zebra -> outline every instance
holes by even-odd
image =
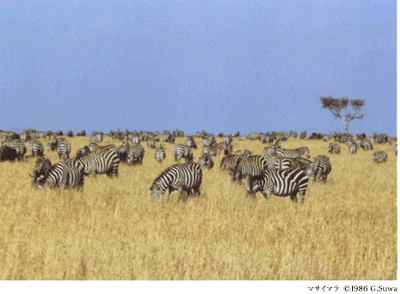
[[[366,139],[362,140],[361,144],[361,148],[363,148],[365,150],[373,150],[373,147],[371,141],[369,139]]]
[[[281,148],[281,141],[279,140],[274,143],[276,144],[272,144],[265,147],[262,153],[263,156],[267,158],[267,157],[271,156],[276,155],[276,151]]]
[[[57,151],[58,154],[61,161],[61,159],[62,155],[65,160],[65,156],[68,160],[69,159],[69,155],[71,151],[71,143],[67,141],[63,141],[58,144]]]
[[[201,154],[207,154],[211,156],[218,156],[223,148],[223,144],[224,143],[213,146],[204,146],[201,151]]]
[[[223,136],[223,142],[228,145],[230,145],[232,142],[232,136]]]
[[[185,141],[185,145],[191,148],[196,149],[197,149],[197,146],[195,142],[193,137],[191,136]]]
[[[103,141],[103,134],[98,132],[93,132],[90,137],[89,140],[90,138],[90,143],[99,143]]]
[[[208,136],[204,138],[203,139],[202,141],[204,146],[214,146],[216,145],[216,141],[215,137],[211,136]]]
[[[236,182],[240,184],[244,177],[249,184],[250,189],[251,187],[250,178],[255,176],[260,175],[267,169],[267,162],[265,158],[259,155],[252,155],[254,156],[247,157],[243,157],[239,160],[235,169],[234,176],[234,177],[231,182]]]
[[[213,162],[212,157],[207,154],[203,155],[200,155],[199,157],[198,164],[202,170],[207,169],[212,169],[214,165],[214,160]]]
[[[393,151],[396,156],[397,156],[397,145],[398,144],[394,145]]]
[[[141,141],[139,136],[133,136],[131,140],[132,144],[139,144]]]
[[[340,154],[341,149],[340,145],[337,144],[329,143],[328,148],[328,153],[333,153]]]
[[[36,140],[34,141],[32,141],[29,146],[30,155],[33,157],[36,156],[42,157],[44,152],[44,148],[42,143]]]
[[[116,149],[116,150],[121,162],[122,162],[126,161],[130,148],[130,146],[128,142],[121,142],[120,147]]]
[[[117,147],[115,145],[111,145],[101,146],[96,143],[90,143],[89,146],[90,151],[93,152],[99,152],[97,153],[108,152],[109,150],[113,150],[116,151]]]
[[[143,147],[140,143],[136,144],[132,144],[130,147],[127,157],[127,163],[129,164],[133,164],[136,162],[142,164],[143,164],[143,158],[145,153],[145,149]]]
[[[356,154],[358,147],[358,145],[356,144],[353,144],[349,145],[349,150],[351,154]]]
[[[118,170],[120,162],[120,159],[115,149],[111,149],[100,152],[92,152],[88,154],[81,156],[75,158],[75,160],[81,163],[84,167],[83,171],[86,176],[92,175],[96,178],[96,174],[107,174],[107,176],[111,178],[114,177],[118,177]]]
[[[154,197],[154,200],[158,202],[160,200],[167,189],[169,190],[169,196],[171,197],[174,191],[178,190],[180,194],[179,200],[183,199],[182,198],[182,194],[185,190],[189,197],[193,190],[194,194],[200,195],[200,188],[202,181],[202,170],[198,163],[192,162],[181,164],[176,164],[168,168],[161,173],[154,181],[150,188]]]
[[[388,156],[386,152],[384,151],[378,151],[374,152],[374,153],[372,157],[373,163],[378,163],[387,162]]]
[[[147,142],[147,146],[150,148],[153,148],[154,150],[155,146],[155,141],[153,139],[149,139]]]
[[[308,158],[310,158],[310,154],[308,148],[309,147],[300,147],[302,148],[292,149],[277,149],[276,151],[276,155],[283,157],[292,158],[300,157],[303,155],[304,155]]]
[[[300,195],[301,201],[303,204],[305,197],[306,192],[308,185],[308,179],[307,175],[304,171],[297,169],[290,168],[292,169],[280,170],[266,170],[260,175],[252,177],[250,181],[250,185],[243,184],[249,195],[254,201],[256,192],[261,192],[265,199],[269,200],[272,194],[279,196],[290,196],[290,198],[293,202],[297,202],[297,193],[301,194]]]
[[[83,189],[84,179],[83,174],[84,166],[80,162],[74,159],[67,160],[66,162],[61,162],[51,165],[51,161],[42,157],[37,160],[34,168],[33,175],[29,174],[29,175],[32,180],[32,188],[55,188],[61,185],[61,190],[64,190],[68,188],[76,188],[78,191]]]
[[[294,168],[294,165],[292,159],[290,158],[277,157],[274,163],[274,169],[279,170],[283,170],[287,169]]]
[[[160,144],[160,146],[156,149],[155,153],[155,157],[157,161],[157,162],[161,163],[165,158],[166,157],[165,148],[164,146]]]
[[[325,183],[326,183],[328,174],[330,173],[332,168],[328,157],[324,155],[321,155],[314,158],[314,162],[310,165],[310,167],[306,169],[306,172],[309,178],[314,181],[319,178]]]
[[[175,145],[173,149],[173,153],[175,161],[178,161],[183,158],[188,162],[193,160],[193,154],[191,148],[185,145],[177,144],[179,145]]]

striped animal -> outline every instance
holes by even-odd
[[[291,201],[297,202],[297,193],[300,193],[301,202],[304,202],[306,192],[308,185],[308,178],[305,172],[301,170],[297,169],[288,169],[284,170],[270,170],[264,171],[262,175],[252,177],[250,181],[250,185],[243,184],[245,188],[248,192],[249,196],[254,200],[256,192],[261,192],[265,198],[265,199],[269,200],[272,194],[279,196],[290,196]]]
[[[235,178],[231,181],[241,183],[241,182],[244,177],[249,184],[249,187],[251,187],[250,180],[250,178],[255,176],[260,175],[267,169],[267,162],[265,158],[259,155],[252,155],[254,156],[245,157],[241,157],[240,161],[238,161],[238,163],[235,169],[234,177]]]
[[[300,157],[303,155],[304,155],[308,158],[310,158],[310,154],[308,148],[309,147],[300,147],[302,148],[294,149],[277,149],[276,151],[276,155],[283,157],[292,158]]]
[[[154,150],[155,146],[155,141],[153,139],[149,139],[147,142],[147,146],[150,148],[153,148]]]
[[[191,148],[185,145],[179,144],[177,145],[175,145],[173,149],[173,153],[175,161],[178,161],[184,158],[186,162],[192,161],[193,159],[193,154]]]
[[[107,174],[107,176],[111,178],[115,176],[116,178],[118,175],[118,170],[120,162],[120,159],[118,155],[116,150],[111,148],[112,149],[104,150],[101,152],[92,152],[88,154],[78,157],[74,158],[84,166],[83,172],[87,176],[92,175],[96,178],[96,174]]]
[[[340,145],[332,143],[329,143],[328,148],[328,153],[333,153],[340,154],[341,149]]]
[[[7,138],[2,140],[3,145],[15,149],[17,156],[17,158],[15,158],[19,161],[23,161],[24,160],[24,156],[26,153],[26,148],[23,142],[18,139],[7,139]]]
[[[394,145],[393,151],[396,156],[397,156],[397,145],[398,144]]]
[[[65,156],[68,160],[69,159],[69,155],[71,151],[71,143],[67,141],[63,141],[58,144],[57,151],[58,154],[61,161],[61,158],[62,156],[65,161]]]
[[[42,157],[44,152],[44,148],[42,143],[36,140],[34,141],[32,141],[29,146],[30,155],[33,157],[34,156],[38,156]]]
[[[117,149],[118,148],[114,145],[109,145],[101,146],[96,143],[90,143],[89,146],[90,151],[93,152],[99,152],[97,153],[108,152],[109,150],[113,150],[116,151]]]
[[[161,145],[156,149],[155,153],[155,157],[157,161],[157,162],[161,163],[165,158],[166,157],[165,148],[163,145]]]
[[[191,136],[185,141],[185,145],[191,148],[196,149],[197,149],[197,146],[195,142],[193,137]]]
[[[213,146],[204,146],[201,151],[201,153],[202,155],[207,154],[210,156],[218,156],[223,148],[223,144],[224,143]]]
[[[193,190],[194,194],[200,194],[200,188],[202,181],[202,171],[200,167],[197,163],[191,162],[192,163],[176,164],[168,168],[161,173],[154,181],[150,188],[154,197],[154,201],[160,201],[167,188],[169,191],[169,196],[171,196],[175,190],[178,190],[180,194],[179,200],[183,199],[182,198],[182,193],[186,191],[189,197]]]
[[[131,145],[126,159],[128,164],[133,164],[136,162],[142,164],[143,164],[143,158],[145,153],[145,149],[143,147],[140,143],[136,144],[133,144]]]
[[[377,151],[375,152],[374,153],[372,157],[373,161],[373,163],[380,163],[387,162],[388,156],[386,152],[384,151]]]
[[[332,168],[328,157],[324,155],[321,155],[314,158],[314,162],[310,165],[310,167],[306,169],[306,172],[310,179],[314,181],[318,179],[320,179],[324,182],[326,183],[328,174],[330,173]]]
[[[371,141],[369,139],[366,139],[362,140],[361,144],[361,148],[363,148],[365,150],[373,150],[373,147]]]
[[[74,159],[67,160],[66,162],[61,162],[51,165],[50,159],[45,159],[42,157],[37,160],[34,169],[33,175],[29,174],[29,175],[32,180],[32,188],[52,188],[61,187],[62,190],[69,188],[75,188],[79,190],[83,188],[84,179],[83,174],[83,170],[84,168],[82,164]]]
[[[349,150],[351,154],[355,154],[357,153],[358,145],[356,144],[352,144],[349,146]]]
[[[213,161],[211,156],[207,156],[209,155],[207,154],[203,155],[200,155],[199,157],[198,164],[202,170],[207,169],[212,169],[214,165],[214,161]]]

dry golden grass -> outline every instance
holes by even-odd
[[[32,173],[35,160],[31,159],[21,163],[0,163],[0,212],[0,280],[268,280],[393,280],[397,275],[397,158],[392,152],[393,145],[374,145],[375,150],[385,150],[389,156],[387,164],[372,164],[372,151],[359,150],[356,155],[351,155],[344,144],[340,155],[327,154],[327,143],[320,141],[291,139],[282,143],[282,148],[296,148],[308,145],[312,157],[323,154],[330,156],[333,169],[326,184],[309,183],[304,204],[293,204],[288,197],[274,197],[268,202],[258,192],[256,201],[249,201],[243,187],[231,184],[228,173],[217,168],[204,172],[200,196],[178,204],[176,195],[170,199],[165,195],[160,203],[152,202],[149,187],[161,171],[174,163],[171,144],[166,144],[167,159],[159,165],[154,158],[154,151],[143,144],[146,150],[143,165],[131,166],[121,163],[117,180],[103,175],[85,180],[84,192],[31,190],[28,173]],[[260,155],[264,145],[257,141],[250,142],[234,138],[234,149],[248,149]],[[70,137],[74,157],[76,150],[89,142],[88,137]],[[54,163],[59,161],[56,153],[45,154]],[[102,144],[118,142],[107,137]],[[186,138],[178,138],[175,143],[183,143]],[[194,153],[196,160],[200,152],[200,147]],[[214,162],[219,166],[222,154]],[[195,139],[199,147],[201,140]]]

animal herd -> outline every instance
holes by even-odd
[[[95,177],[99,174],[105,174],[111,178],[118,176],[120,162],[130,165],[143,164],[146,152],[141,143],[145,141],[148,148],[153,149],[157,162],[161,163],[167,157],[165,144],[173,144],[172,155],[176,163],[162,171],[149,187],[156,202],[160,200],[168,189],[170,196],[177,189],[182,200],[184,196],[199,195],[204,169],[213,169],[215,159],[221,152],[225,153],[219,166],[220,170],[228,170],[232,183],[242,183],[249,198],[254,199],[257,192],[261,192],[266,199],[270,199],[272,194],[278,196],[290,196],[291,200],[297,202],[297,192],[302,202],[304,201],[309,181],[320,180],[325,183],[332,169],[329,157],[320,154],[311,161],[309,148],[305,145],[296,149],[283,148],[282,143],[290,137],[297,137],[297,133],[290,131],[289,135],[285,133],[252,133],[245,140],[258,140],[268,145],[258,154],[253,154],[248,150],[234,150],[232,143],[234,136],[221,134],[222,142],[218,143],[214,135],[199,131],[195,136],[188,136],[184,144],[174,144],[176,137],[184,137],[183,132],[178,131],[155,134],[151,132],[110,132],[109,136],[120,141],[120,145],[100,145],[105,135],[99,132],[92,132],[88,144],[77,150],[75,157],[71,158],[71,142],[55,133],[47,134],[30,130],[31,132],[24,131],[20,136],[12,132],[1,132],[0,161],[23,161],[26,153],[25,142],[29,143],[29,156],[37,158],[33,170],[33,174],[29,174],[33,188],[68,188],[83,189],[84,181],[89,175]],[[320,139],[327,141],[333,137],[337,143],[328,143],[328,153],[340,154],[342,148],[338,143],[347,144],[350,154],[355,154],[359,148],[366,150],[373,150],[371,141],[363,134],[357,134],[356,139],[351,135],[345,134],[324,135],[313,133],[309,139]],[[60,162],[53,164],[44,155],[45,148],[38,138],[48,138],[49,142],[46,146],[46,152],[57,152]],[[376,144],[393,143],[397,140],[384,134],[378,135],[374,133],[372,137]],[[383,151],[375,151],[372,156],[373,163],[382,163],[387,161],[388,155]],[[193,149],[199,148],[193,137],[202,138],[201,154],[197,162],[194,162]],[[304,141],[306,132],[301,132],[299,143]],[[392,150],[397,156],[397,143]],[[72,137],[71,130],[67,137]],[[186,163],[178,163],[183,159]]]

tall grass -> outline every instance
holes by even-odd
[[[282,144],[283,149],[308,146],[312,157],[323,154],[329,156],[333,168],[326,184],[309,183],[304,204],[293,204],[288,197],[274,197],[268,202],[258,192],[256,202],[248,199],[243,186],[231,184],[227,171],[218,170],[222,155],[214,159],[216,164],[213,169],[204,172],[200,196],[178,203],[176,194],[170,199],[166,193],[160,203],[153,202],[149,188],[160,172],[174,163],[171,144],[166,144],[166,161],[156,163],[153,150],[142,144],[146,151],[143,165],[129,166],[121,163],[117,180],[103,175],[85,180],[84,191],[32,190],[28,173],[32,173],[35,159],[28,159],[20,163],[0,163],[0,279],[5,280],[276,280],[384,280],[397,279],[397,157],[393,154],[392,145],[374,145],[375,150],[385,150],[389,156],[387,164],[372,164],[372,151],[360,150],[352,156],[344,144],[340,155],[328,154],[325,141],[290,139]],[[234,138],[234,149],[247,149],[261,155],[264,145],[257,141],[246,141],[241,138]],[[89,143],[88,137],[66,138],[71,142],[74,157],[77,149]],[[59,161],[57,154],[53,152],[45,155],[54,163]],[[102,144],[119,144],[116,140],[106,138]],[[194,151],[195,162],[200,154],[200,148]],[[175,143],[183,143],[186,138],[178,138]],[[201,146],[201,140],[196,139],[196,143]]]

